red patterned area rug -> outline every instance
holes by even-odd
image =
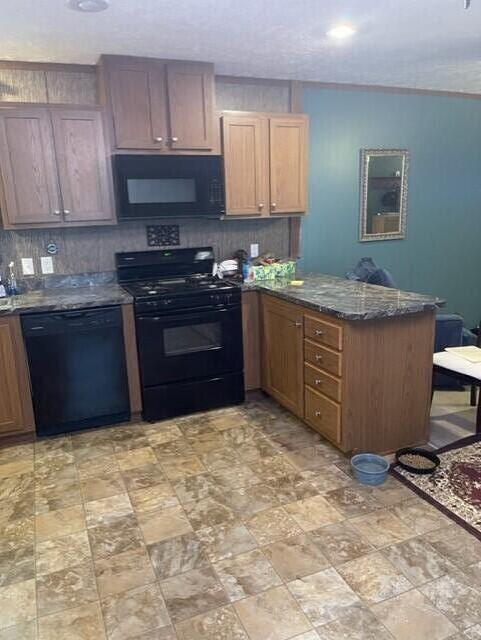
[[[479,435],[469,437],[442,448],[435,452],[440,457],[441,463],[436,471],[430,475],[418,475],[410,473],[397,466],[391,467],[391,474],[410,488],[415,492],[481,540],[481,443]]]

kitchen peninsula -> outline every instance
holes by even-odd
[[[283,280],[248,283],[243,286],[244,352],[246,385],[248,389],[262,389],[344,451],[361,450],[388,452],[404,445],[426,443],[428,432],[435,308],[444,302],[434,297],[350,281],[334,276],[314,274],[304,277],[302,286],[294,286]],[[10,394],[8,401],[0,403],[6,413],[0,420],[5,434],[20,433],[34,430],[28,384],[28,369],[20,326],[20,315],[32,312],[79,309],[113,305],[122,305],[132,414],[140,412],[140,398],[135,331],[131,296],[116,283],[104,282],[98,285],[54,288],[22,294],[0,302],[3,348],[12,355],[7,371],[1,373],[9,383],[3,386],[2,394]]]

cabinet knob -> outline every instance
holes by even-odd
[[[66,209],[62,212],[66,215],[68,215],[72,212],[70,210]]]
[[[318,361],[322,360],[322,358],[323,356],[319,354],[316,354],[315,356],[315,360]]]
[[[315,383],[316,385],[320,385],[322,384],[322,380],[320,379],[315,379]]]
[[[272,202],[271,205],[271,209],[276,209],[277,204],[276,202]]]
[[[258,206],[258,207],[261,211],[264,207],[264,203],[259,203]]]
[[[171,142],[175,143],[178,142],[178,137],[173,136],[172,138],[171,136]]]
[[[155,142],[159,142],[159,143],[163,141],[163,138],[159,136],[160,137],[155,137],[154,140]]]
[[[315,331],[315,335],[317,335],[318,336],[323,335],[323,331],[318,329],[316,330]]]
[[[321,411],[317,410],[316,412],[315,410],[315,416],[317,417],[321,417]]]
[[[302,326],[302,322],[296,321],[295,324],[296,327],[300,327]]]
[[[61,215],[61,211],[59,209],[55,209],[53,212],[53,213],[55,216],[59,216]]]

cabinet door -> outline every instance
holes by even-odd
[[[63,211],[66,222],[86,222],[111,221],[114,216],[112,203],[110,169],[106,152],[101,112],[97,110],[84,110],[63,109],[51,111],[58,162],[59,177],[63,203]]]
[[[223,146],[225,177],[226,203],[226,215],[269,215],[268,158],[268,122],[266,118],[251,116],[241,116],[227,115],[222,118]]]
[[[41,107],[36,109],[23,107],[16,109],[4,109],[0,111],[0,170],[2,178],[3,188],[1,207],[5,228],[13,228],[23,225],[40,225],[53,226],[61,224],[61,207],[52,129],[49,112]]]
[[[169,144],[172,149],[185,150],[209,150],[215,147],[214,130],[214,74],[213,65],[206,63],[182,63],[167,63],[167,79],[170,135]]]
[[[298,306],[274,299],[263,294],[262,299],[263,364],[263,387],[265,391],[273,396],[281,404],[298,416],[303,418],[304,406],[303,396],[304,392],[303,373],[303,350],[302,309]]]
[[[270,122],[270,167],[271,213],[304,213],[307,208],[307,155],[308,123],[306,115],[271,117]]]
[[[107,66],[107,78],[112,110],[115,140],[116,147],[123,149],[152,149],[161,150],[164,146],[167,133],[166,128],[165,79],[163,66],[148,62],[134,61],[130,63],[113,62]]]
[[[0,388],[0,433],[11,433],[34,430],[33,412],[29,384],[27,363],[21,333],[20,322],[18,316],[0,318],[0,378],[2,382]]]
[[[257,291],[244,291],[242,294],[242,314],[243,336],[244,368],[244,373],[245,389],[250,390],[259,389],[260,385],[260,354],[259,309],[259,295]]]

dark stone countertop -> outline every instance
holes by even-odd
[[[0,299],[0,315],[5,315],[19,313],[54,311],[61,311],[121,304],[127,304],[133,302],[132,297],[121,287],[115,283],[84,286],[56,287],[26,292],[19,295]]]
[[[431,296],[348,280],[337,276],[318,274],[310,274],[297,277],[305,283],[299,286],[290,285],[290,280],[253,281],[242,285],[244,291],[259,290],[290,302],[304,306],[313,310],[332,315],[345,320],[365,320],[385,318],[434,310],[438,307],[446,304],[444,300]]]

